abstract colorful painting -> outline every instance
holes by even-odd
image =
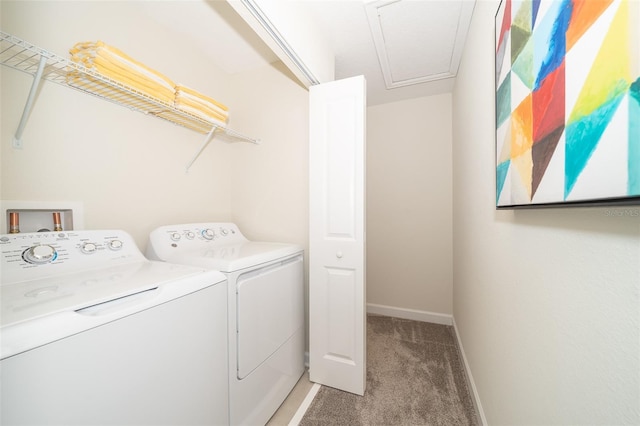
[[[503,207],[550,205],[565,203],[640,201],[640,0],[502,0],[496,16],[496,206]]]

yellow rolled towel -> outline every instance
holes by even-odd
[[[176,88],[176,95],[174,104],[176,108],[199,116],[207,120],[211,119],[215,122],[222,122],[223,124],[227,122],[229,115],[227,106],[184,85],[178,85]]]
[[[209,111],[220,116],[227,118],[229,114],[228,111],[222,109],[208,102],[203,101],[199,98],[188,96],[184,96],[176,95],[175,102],[177,106],[182,104],[189,105],[196,108],[200,108],[204,110]]]
[[[184,98],[180,99],[176,99],[174,106],[178,109],[183,110],[188,110],[192,111],[197,110],[201,114],[212,118],[218,120],[225,122],[228,120],[228,114],[224,111],[212,109],[205,105],[199,102],[194,101]]]
[[[172,80],[163,74],[155,70],[132,58],[120,50],[101,41],[95,42],[87,42],[77,43],[70,51],[72,59],[77,58],[87,64],[91,64],[91,59],[97,56],[101,56],[110,61],[119,62],[123,65],[152,79],[160,84],[166,85],[166,87],[174,90],[175,84]]]
[[[150,96],[164,101],[172,105],[174,98],[174,92],[136,73],[128,73],[122,69],[107,62],[103,63],[100,63],[93,69],[100,74],[124,85]]]
[[[183,85],[178,85],[175,87],[176,91],[176,97],[192,97],[197,99],[203,102],[212,104],[212,106],[219,108],[224,111],[228,111],[228,107],[210,97],[206,96],[195,90]]]
[[[214,126],[225,127],[229,114],[227,106],[195,90],[183,85],[177,85],[168,77],[132,58],[120,50],[101,41],[76,43],[70,50],[72,62],[85,67],[86,71],[81,68],[68,72],[67,79],[69,84],[92,93],[195,130],[205,134]]]
[[[106,75],[111,79],[146,93],[150,96],[159,96],[163,101],[172,102],[175,95],[175,83],[170,79],[157,71],[135,60],[118,49],[101,41],[76,43],[70,50],[72,61]]]
[[[141,75],[175,93],[175,83],[167,77],[160,73],[126,56],[121,56],[106,48],[105,49],[100,49],[97,54],[97,59],[103,59],[117,66],[122,68],[126,71],[134,72]]]

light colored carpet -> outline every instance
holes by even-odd
[[[373,315],[367,317],[367,388],[363,397],[323,386],[320,390],[301,421],[299,426],[340,425],[466,425],[474,426],[478,423],[451,326]]]

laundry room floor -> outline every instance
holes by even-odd
[[[303,425],[344,424],[437,424],[477,426],[480,422],[476,413],[452,326],[368,314],[367,320],[367,390],[362,397],[327,387],[320,387],[312,402],[304,401],[308,406],[304,415],[295,415],[313,386],[306,372],[288,397],[270,421],[269,425],[289,425],[292,419],[296,420],[291,426]]]

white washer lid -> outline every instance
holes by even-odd
[[[200,249],[189,251],[182,251],[177,250],[176,253],[166,260],[170,262],[191,265],[215,270],[228,273],[269,262],[300,253],[303,249],[297,245],[282,243],[260,242],[253,242],[249,241],[235,244],[223,245],[213,245],[209,246],[205,249]]]
[[[57,276],[2,286],[0,296],[1,356],[4,358],[100,325],[224,281],[226,277],[221,273],[188,266],[159,262],[146,261]],[[119,305],[122,309],[105,309],[97,313],[90,308],[116,301],[127,301]],[[144,295],[144,298],[126,298],[134,295]]]

